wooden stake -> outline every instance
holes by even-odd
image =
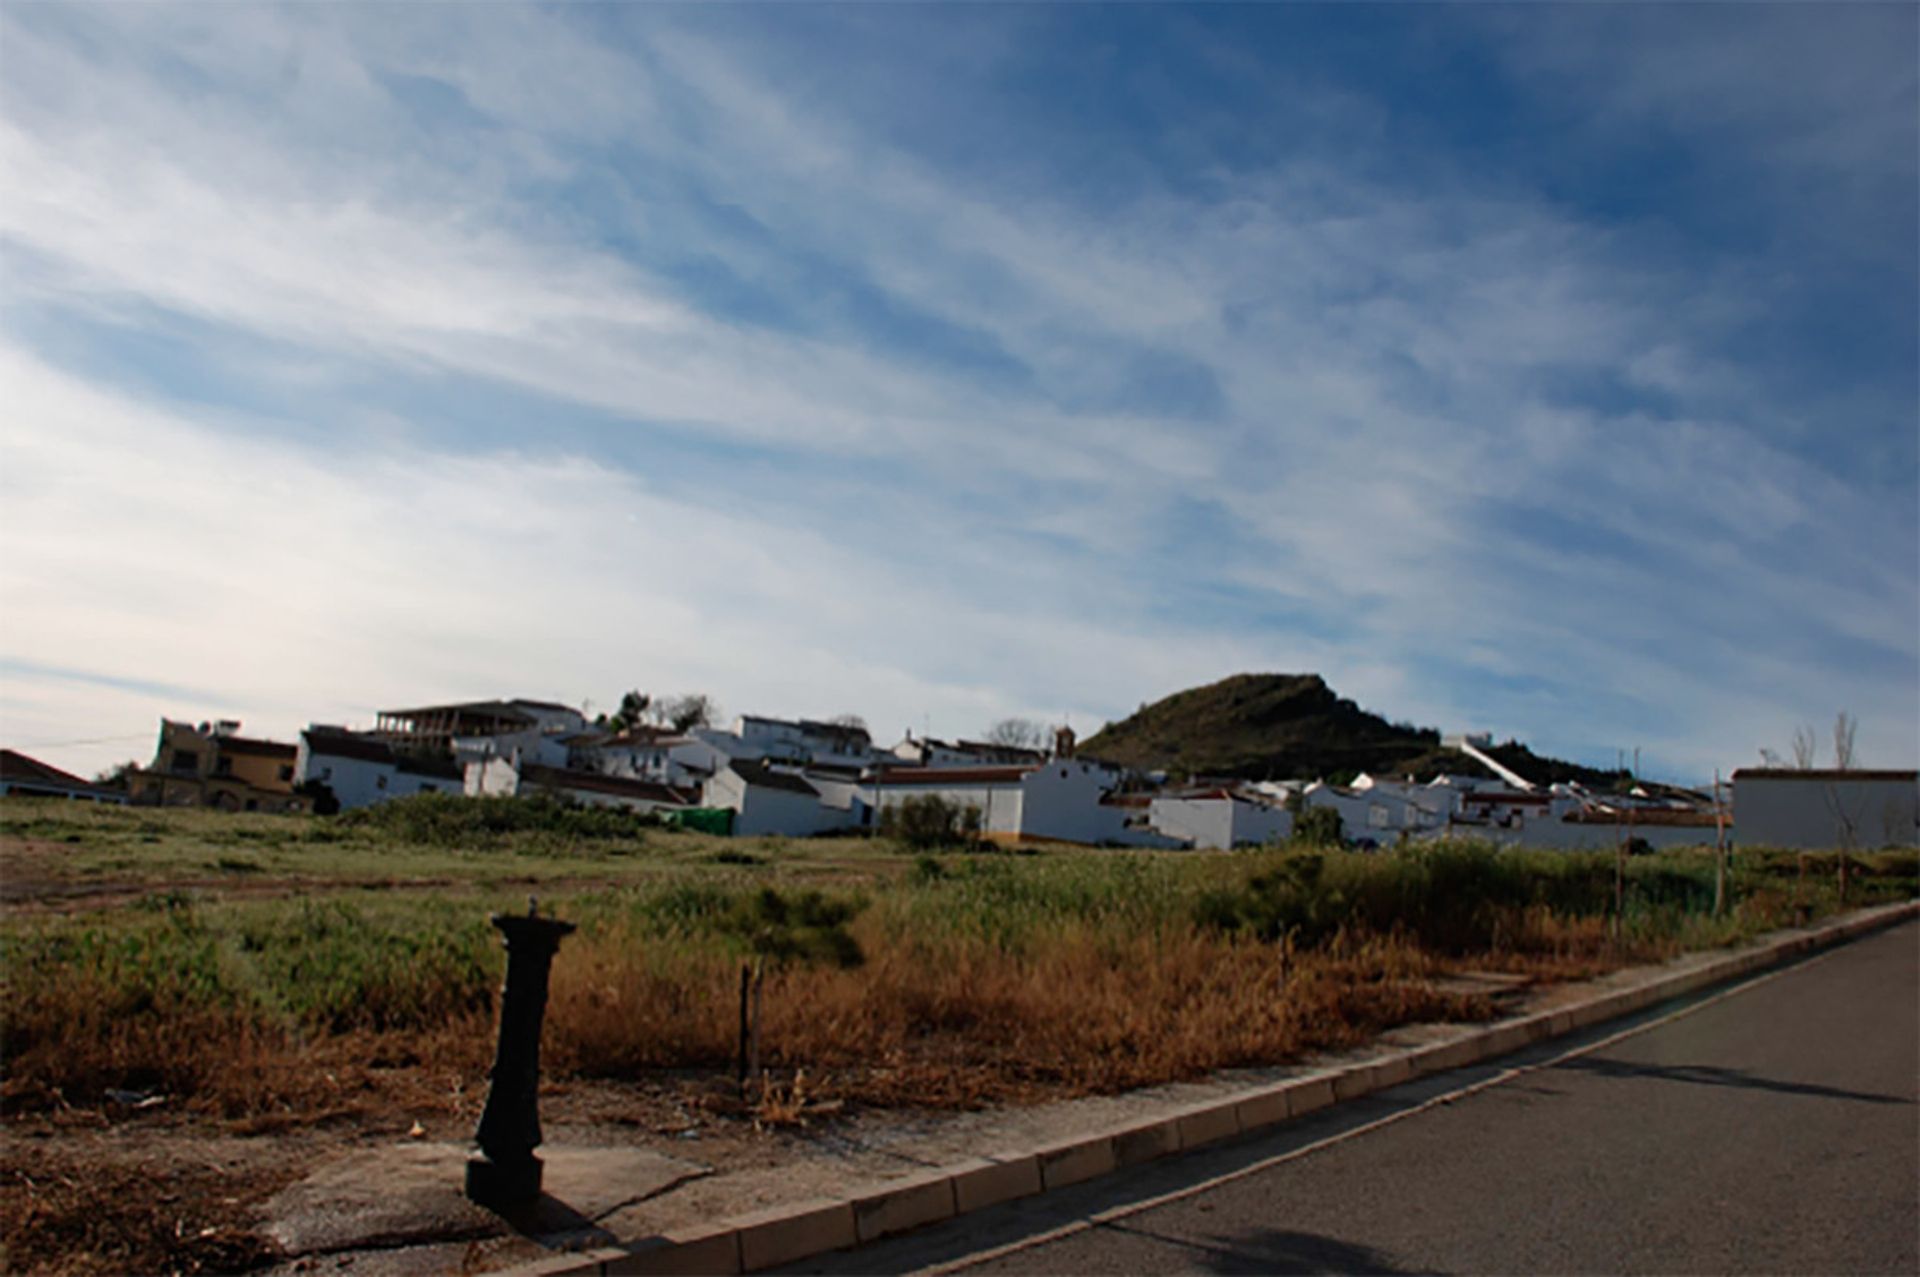
[[[750,1033],[749,1002],[751,971],[749,964],[743,964],[740,971],[738,1030],[737,1086],[742,1099],[746,1096],[747,1079],[749,1074],[749,1039]]]
[[[748,1074],[750,1078],[759,1079],[761,1074],[760,1051],[761,1046],[762,996],[765,969],[764,958],[755,958],[752,981],[752,1011],[749,1038]],[[764,1080],[762,1079],[762,1093],[764,1097]]]

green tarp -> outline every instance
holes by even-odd
[[[734,811],[727,808],[688,808],[662,814],[671,826],[698,832],[721,835],[731,834]]]

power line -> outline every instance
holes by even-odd
[[[47,749],[87,745],[113,743],[150,739],[154,733],[143,732],[138,734],[125,735],[112,737],[59,741],[41,741],[24,743],[22,748]]]

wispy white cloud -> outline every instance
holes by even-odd
[[[632,41],[606,44],[567,10],[400,10],[376,27],[351,10],[121,9],[5,13],[11,75],[0,93],[0,247],[10,260],[5,558],[6,654],[20,661],[218,686],[276,729],[444,694],[610,695],[631,682],[708,687],[739,708],[978,727],[1003,712],[1118,714],[1145,698],[1241,668],[1311,668],[1393,716],[1490,724],[1591,752],[1628,736],[1694,772],[1747,756],[1767,723],[1871,704],[1862,745],[1909,755],[1919,654],[1912,484],[1863,502],[1857,484],[1790,443],[1811,403],[1753,394],[1738,344],[1765,261],[1684,262],[1655,226],[1600,222],[1507,177],[1420,185],[1315,154],[1214,171],[1204,192],[1150,189],[1105,209],[951,174],[830,98],[774,79],[740,41],[664,10],[623,13]],[[25,315],[50,311],[123,333],[163,313],[314,357],[259,372],[284,386],[286,419],[342,427],[332,450],[298,443],[239,408],[197,418],[134,389],[88,386],[31,349]],[[389,411],[364,384],[425,375],[522,393],[540,414],[517,444],[372,428]],[[817,487],[746,478],[715,490],[632,458],[694,444],[788,456]],[[785,305],[780,324],[737,313],[674,271],[694,258]],[[597,451],[582,426],[558,449],[534,441],[589,408],[624,447]],[[1650,66],[1634,111],[1698,113]],[[1230,602],[1186,621],[1166,608],[1191,588]],[[943,343],[998,360],[991,376],[942,354]],[[1365,94],[1334,94],[1325,110],[1366,112]],[[966,56],[989,66],[1006,48],[982,37]],[[107,714],[111,696],[96,687],[74,712]],[[817,294],[871,296],[871,314]]]

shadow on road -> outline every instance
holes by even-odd
[[[1102,1225],[1105,1230],[1130,1234],[1190,1251],[1195,1268],[1205,1272],[1223,1274],[1396,1274],[1404,1272],[1379,1250],[1318,1234],[1267,1229],[1202,1241],[1165,1234],[1132,1224],[1115,1222]]]
[[[1579,1071],[1612,1078],[1639,1078],[1751,1089],[1877,1104],[1912,1106],[1915,1101],[1901,1096],[1859,1092],[1809,1083],[1788,1082],[1753,1076],[1744,1070],[1705,1065],[1660,1065],[1631,1062],[1597,1056],[1586,1056],[1560,1062],[1553,1068]]]

